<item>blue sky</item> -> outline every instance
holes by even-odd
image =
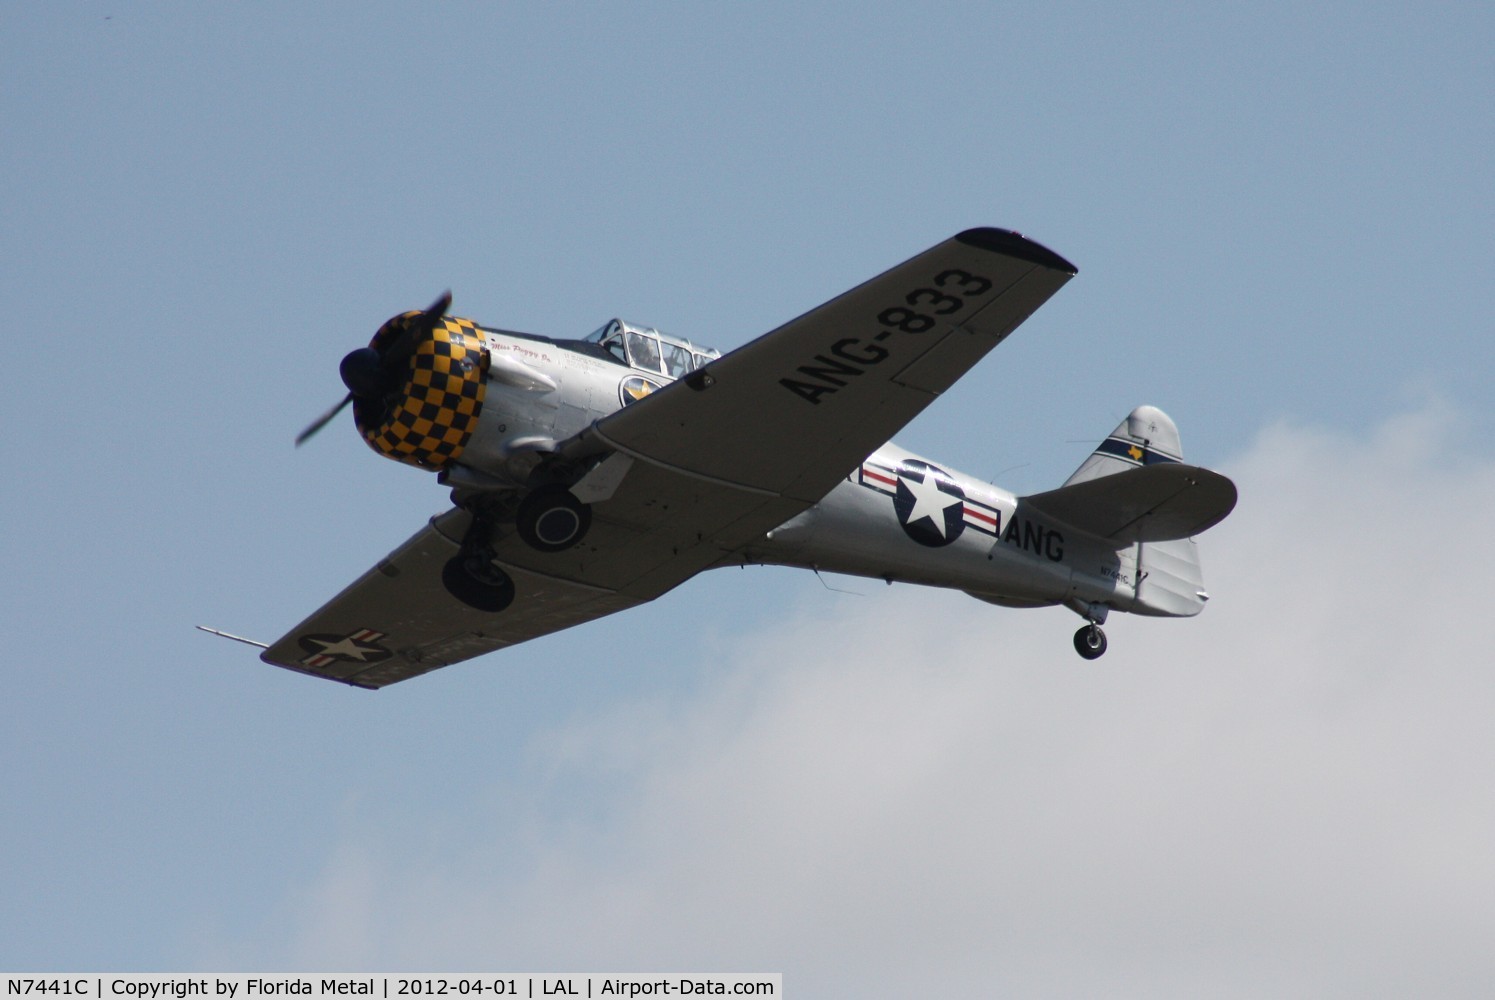
[[[1495,970],[1467,931],[1495,919],[1489,656],[1479,636],[1494,487],[1490,260],[1495,220],[1494,13],[1479,5],[813,5],[152,4],[12,5],[0,14],[0,282],[13,377],[3,400],[5,627],[11,653],[0,726],[6,823],[0,837],[0,966],[10,969],[563,968],[781,970],[795,995],[866,996],[936,981],[955,995],[1362,995],[1368,982],[1470,996]],[[852,583],[853,597],[778,569],[708,574],[647,608],[371,695],[278,672],[192,624],[274,639],[444,507],[435,482],[368,452],[345,419],[297,451],[293,435],[343,393],[335,365],[388,317],[453,289],[456,313],[495,326],[577,337],[617,314],[729,349],[963,228],[1014,227],[1075,261],[1081,273],[994,355],[897,437],[900,444],[1023,493],[1057,485],[1134,404],[1156,403],[1178,420],[1189,457],[1235,476],[1243,502],[1203,550],[1215,603],[1193,622],[1116,621],[1102,665],[1082,666],[1069,648],[1072,614],[991,609],[956,595]]]

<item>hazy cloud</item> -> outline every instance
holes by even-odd
[[[1242,488],[1238,512],[1202,541],[1213,606],[1192,622],[1113,618],[1110,653],[1092,665],[1068,647],[1079,620],[1066,611],[1004,612],[951,593],[867,586],[868,597],[819,596],[779,630],[699,652],[721,663],[703,690],[619,706],[538,741],[517,787],[481,790],[449,815],[411,820],[416,834],[350,829],[319,878],[294,899],[281,963],[332,968],[781,971],[794,996],[1035,996],[1250,996],[1483,995],[1495,976],[1487,929],[1495,923],[1494,682],[1486,639],[1487,568],[1495,564],[1495,463],[1458,445],[1456,416],[1434,402],[1354,436],[1286,425],[1270,428],[1227,470]]]

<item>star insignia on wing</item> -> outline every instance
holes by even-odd
[[[384,652],[381,648],[371,644],[364,644],[350,637],[345,637],[335,642],[317,638],[309,638],[311,643],[320,647],[319,655],[323,655],[365,662],[372,656]]]
[[[304,651],[309,654],[302,662],[321,666],[335,661],[365,663],[377,663],[392,656],[391,651],[375,641],[384,638],[384,634],[370,629],[363,629],[345,635],[327,634],[311,634],[300,637],[299,643]]]

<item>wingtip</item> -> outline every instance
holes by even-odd
[[[966,229],[955,237],[962,242],[982,249],[1029,261],[1048,268],[1065,272],[1072,275],[1077,274],[1076,266],[1063,257],[1037,242],[1014,231],[991,227]]]

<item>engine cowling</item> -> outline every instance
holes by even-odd
[[[470,320],[445,316],[431,326],[430,334],[417,342],[398,388],[379,398],[355,397],[353,401],[355,422],[363,438],[373,450],[389,458],[427,470],[440,470],[460,457],[477,427],[484,400],[487,357],[483,336]],[[423,313],[414,310],[388,320],[376,333],[369,346],[381,356]]]

